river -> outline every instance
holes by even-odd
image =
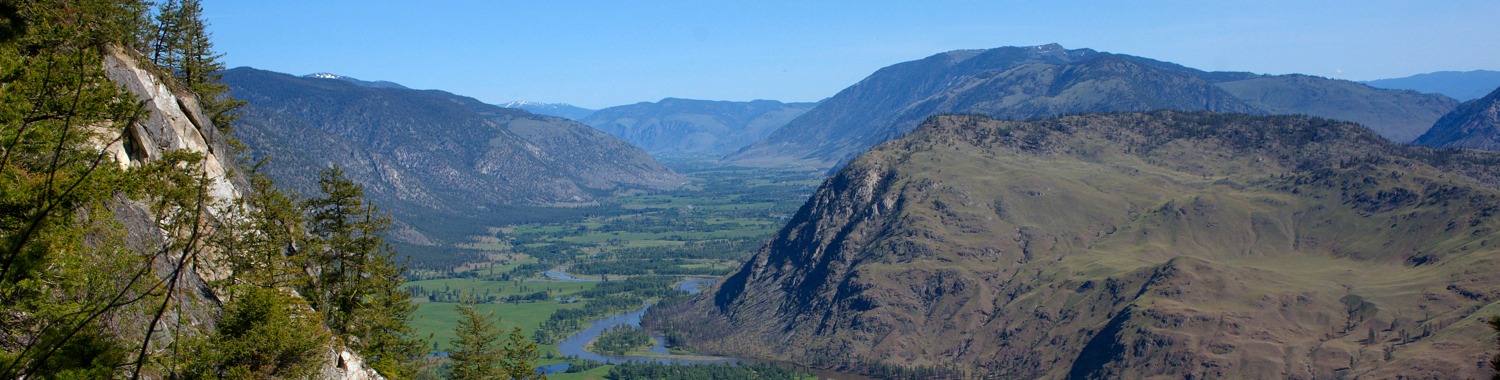
[[[800,371],[809,372],[821,379],[848,380],[868,380],[873,378],[858,375],[808,368],[790,363],[770,362],[762,360],[700,355],[670,355],[662,343],[666,341],[662,336],[653,335],[657,345],[649,349],[651,353],[662,356],[624,355],[605,355],[587,351],[585,347],[609,328],[622,325],[639,327],[642,316],[652,304],[648,304],[638,309],[593,321],[591,326],[565,339],[558,344],[558,348],[562,355],[580,358],[610,364],[618,364],[630,362],[652,362],[668,364],[761,363],[795,368]],[[710,278],[697,278],[684,281],[677,285],[677,289],[692,294],[697,294],[705,284],[715,280]],[[571,363],[559,363],[554,365],[544,366],[538,369],[548,374],[564,372]],[[548,272],[548,276],[553,278],[579,280],[564,273]]]
[[[587,351],[585,347],[602,333],[615,326],[626,326],[639,327],[641,318],[652,304],[647,304],[641,308],[625,313],[599,319],[592,322],[591,326],[565,339],[558,344],[558,348],[563,356],[570,356],[610,364],[618,364],[628,362],[653,362],[671,364],[697,364],[739,362],[733,358],[702,356],[650,356],[628,355],[606,355]],[[702,285],[713,279],[699,278],[686,280],[677,285],[677,289],[692,294],[698,293]],[[653,354],[667,355],[669,351],[663,346],[664,338],[654,335],[657,345],[650,350]]]

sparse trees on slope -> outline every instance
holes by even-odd
[[[362,187],[345,177],[341,168],[334,167],[322,172],[319,184],[323,196],[305,201],[309,232],[314,238],[305,250],[304,259],[311,277],[303,284],[304,295],[310,297],[314,307],[322,314],[329,327],[337,336],[350,336],[350,345],[367,358],[372,367],[392,377],[408,377],[400,374],[415,374],[419,355],[425,344],[415,336],[408,323],[415,310],[409,299],[409,292],[402,288],[404,267],[394,262],[395,251],[383,240],[382,234],[389,229],[390,219],[365,202]]]
[[[225,65],[219,60],[223,55],[214,51],[206,23],[202,16],[201,0],[166,0],[159,5],[156,18],[155,40],[150,44],[153,50],[151,60],[172,75],[186,89],[197,95],[200,104],[214,125],[222,132],[227,133],[236,115],[233,111],[246,103],[227,96],[228,86],[220,82]]]

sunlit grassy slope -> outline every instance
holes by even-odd
[[[1144,114],[1088,115],[1032,122],[1007,122],[972,116],[939,116],[908,136],[874,149],[831,178],[777,237],[718,290],[692,304],[654,314],[654,324],[697,336],[698,349],[854,368],[876,361],[892,365],[939,367],[957,365],[973,373],[1015,377],[1091,377],[1200,376],[1325,378],[1352,375],[1479,376],[1476,364],[1488,356],[1493,334],[1480,321],[1499,312],[1500,271],[1500,195],[1493,179],[1500,157],[1476,152],[1441,152],[1393,145],[1358,125],[1308,117],[1271,117],[1157,112]]]

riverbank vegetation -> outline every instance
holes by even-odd
[[[614,355],[625,355],[632,352],[648,350],[655,342],[647,333],[638,327],[628,326],[617,326],[601,334],[592,344],[592,352]]]

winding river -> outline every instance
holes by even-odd
[[[593,321],[590,327],[565,339],[558,344],[558,348],[563,356],[570,356],[610,364],[618,364],[630,362],[652,362],[668,364],[757,363],[796,368],[801,371],[809,372],[820,379],[845,380],[873,380],[873,378],[859,375],[809,368],[794,364],[728,357],[697,355],[670,355],[667,349],[663,346],[664,338],[658,335],[653,336],[657,343],[650,351],[654,356],[634,355],[605,355],[587,351],[585,347],[601,334],[612,327],[624,325],[639,327],[642,316],[652,305],[648,304],[638,309]],[[703,286],[715,280],[711,278],[697,278],[687,280],[677,285],[677,289],[692,294],[698,294]],[[561,363],[538,368],[548,374],[563,372],[569,367],[571,363]],[[590,280],[575,278],[564,273],[549,271],[546,275],[559,280],[584,281]]]
[[[649,304],[638,309],[625,313],[599,319],[592,322],[591,326],[565,339],[558,344],[558,348],[563,356],[570,356],[610,364],[617,364],[629,362],[653,362],[669,364],[695,364],[741,362],[740,360],[724,357],[700,356],[651,356],[629,355],[606,355],[587,351],[585,347],[602,333],[616,326],[626,326],[639,327],[642,316],[651,305]],[[703,284],[713,280],[708,278],[688,279],[677,285],[677,289],[692,294],[698,293]],[[655,335],[657,345],[650,350],[653,354],[668,355],[668,350],[663,346],[664,338]]]

